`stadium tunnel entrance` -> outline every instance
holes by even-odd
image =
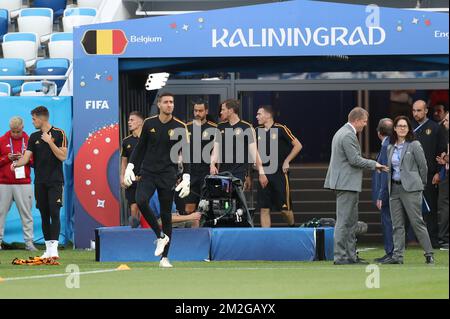
[[[314,136],[318,140],[316,131],[325,127],[324,136],[330,137],[332,130],[344,122],[347,109],[357,104],[373,111],[369,103],[372,90],[448,89],[448,39],[436,37],[431,29],[448,33],[448,15],[429,12],[418,28],[406,25],[417,13],[413,10],[371,7],[321,2],[290,1],[279,3],[201,12],[183,15],[121,21],[103,24],[82,26],[74,30],[74,129],[75,247],[89,247],[96,228],[103,226],[116,226],[120,224],[119,176],[114,173],[120,171],[117,159],[124,119],[128,110],[153,104],[156,92],[146,93],[143,89],[147,75],[154,72],[168,72],[172,76],[164,89],[176,93],[178,108],[180,118],[188,120],[191,95],[206,95],[213,106],[223,97],[241,98],[243,107],[242,117],[253,121],[255,105],[268,102],[280,107],[279,119],[292,127],[302,142],[307,143],[308,136]],[[361,136],[366,154],[371,152],[369,133]],[[310,212],[311,204],[298,205],[294,210]],[[411,37],[420,42],[421,46],[410,46]],[[330,201],[324,209],[330,211],[335,202]],[[337,44],[336,30],[343,32]],[[331,123],[323,123],[325,118],[333,119]],[[106,36],[110,41],[96,41]],[[398,72],[406,72],[399,80]],[[398,25],[399,20],[404,21],[404,25]],[[147,115],[153,111],[145,109]]]

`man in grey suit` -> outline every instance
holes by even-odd
[[[356,229],[358,218],[358,198],[362,188],[363,169],[388,171],[387,166],[382,165],[373,160],[365,159],[361,156],[361,150],[357,136],[357,133],[362,131],[367,124],[368,118],[368,112],[360,107],[356,107],[348,114],[348,122],[335,133],[332,142],[332,152],[330,162],[325,181],[324,188],[335,190],[337,198],[336,213],[336,223],[334,231],[334,264],[338,265],[353,264],[367,264],[357,257],[356,246]]]

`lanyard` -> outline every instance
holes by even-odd
[[[21,154],[25,153],[24,152],[25,146],[24,138],[22,138],[22,145]],[[14,152],[12,139],[10,136],[10,143],[11,153],[14,154]]]
[[[412,131],[415,133],[423,126],[423,125],[427,123],[429,119],[427,117],[426,121],[421,124]]]

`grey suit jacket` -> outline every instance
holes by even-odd
[[[324,188],[327,188],[337,190],[341,190],[361,192],[362,186],[363,169],[368,169],[375,170],[377,161],[366,159],[361,156],[361,150],[358,139],[351,126],[347,123],[337,131],[332,140],[332,150],[330,162],[327,173]]]
[[[427,181],[427,171],[428,171],[426,159],[422,146],[419,141],[414,141],[410,143],[405,142],[402,152],[400,163],[400,177],[403,188],[408,192],[423,191]],[[392,158],[394,151],[394,147],[391,143],[388,147],[388,166],[390,169],[388,174],[389,194],[391,191],[392,167]]]

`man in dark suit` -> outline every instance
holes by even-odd
[[[373,173],[372,184],[372,200],[381,213],[381,221],[384,244],[385,254],[383,257],[375,259],[375,262],[382,262],[392,256],[394,247],[393,242],[392,225],[389,201],[388,184],[388,174],[385,172],[376,171]],[[388,118],[382,118],[379,122],[377,129],[378,136],[381,141],[381,148],[377,158],[377,162],[383,165],[387,165],[387,148],[389,144],[389,137],[391,136],[393,128],[393,121]]]
[[[436,122],[429,120],[427,116],[428,110],[426,102],[422,100],[418,100],[413,104],[412,111],[414,119],[412,122],[416,139],[420,142],[424,150],[428,169],[427,184],[423,193],[426,201],[429,207],[429,212],[425,213],[424,217],[433,247],[438,249],[439,245],[438,234],[439,236],[437,205],[438,197],[438,187],[440,180],[440,171],[441,167],[436,161],[436,157],[446,150],[445,133],[442,128]]]

